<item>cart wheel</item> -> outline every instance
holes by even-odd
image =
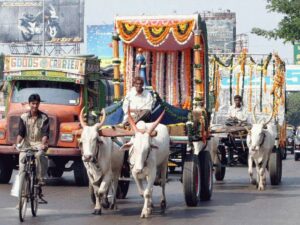
[[[197,206],[199,200],[200,192],[200,178],[201,180],[200,173],[200,168],[199,163],[198,156],[191,154],[187,155],[186,155],[183,172],[183,190],[186,203],[187,206]]]
[[[201,171],[200,175],[201,179],[200,198],[200,200],[205,201],[207,201],[211,199],[213,187],[213,167],[211,157],[209,151],[201,151],[199,155],[199,159]]]
[[[270,156],[268,166],[270,175],[271,185],[277,185],[281,182],[282,170],[282,164],[280,152],[276,151],[277,152],[272,152]]]
[[[128,180],[119,180],[118,185],[116,197],[119,199],[125,199],[128,192],[129,186],[130,181]],[[128,162],[127,161],[123,163],[123,165],[120,178],[130,178],[130,170]]]
[[[217,164],[217,167],[215,169],[215,179],[218,181],[222,181],[224,179],[226,171],[226,167],[224,165],[228,164],[227,163],[226,154],[224,146],[218,146],[218,152],[219,156]]]
[[[91,200],[94,205],[96,204],[96,196],[95,195],[93,185],[92,187],[91,183],[89,183],[89,189]]]

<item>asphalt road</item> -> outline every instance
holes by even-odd
[[[118,211],[104,211],[101,216],[92,215],[93,207],[89,198],[88,187],[75,187],[74,185],[71,173],[65,174],[62,179],[51,180],[48,186],[43,189],[49,204],[40,206],[37,217],[31,217],[29,209],[27,215],[26,221],[22,224],[57,225],[116,225],[120,224],[129,225],[143,224],[144,225],[163,225],[167,224],[178,225],[230,225],[274,225],[278,224],[293,225],[299,224],[300,212],[300,173],[300,161],[295,162],[292,155],[288,155],[288,159],[283,161],[283,177],[281,185],[277,186],[270,186],[270,182],[267,178],[267,187],[265,191],[261,192],[257,191],[254,186],[250,185],[247,172],[247,168],[241,167],[227,168],[225,179],[223,182],[215,182],[212,200],[208,202],[201,202],[198,207],[188,208],[185,204],[182,189],[182,184],[178,181],[179,175],[171,175],[171,180],[167,185],[166,189],[167,197],[167,211],[162,215],[159,208],[159,200],[160,190],[155,187],[154,194],[154,212],[150,219],[139,219],[143,201],[137,194],[135,184],[131,182],[129,193],[126,199],[118,201]],[[11,225],[20,224],[18,217],[18,212],[15,207],[17,202],[15,197],[10,196],[11,183],[7,185],[0,185],[0,225]]]

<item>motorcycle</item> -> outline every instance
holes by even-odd
[[[31,41],[34,35],[41,35],[43,31],[43,12],[39,12],[36,16],[27,13],[22,16],[24,17],[20,19],[20,23],[19,28],[21,31],[22,36],[25,41]],[[56,38],[60,38],[61,34],[61,29],[59,25],[59,17],[57,16],[55,8],[50,4],[49,6],[45,8],[44,16],[45,28],[45,33],[48,39]]]

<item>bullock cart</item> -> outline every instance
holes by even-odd
[[[285,108],[285,67],[284,63],[277,54],[261,55],[251,55],[244,51],[239,55],[232,54],[228,57],[224,56],[215,56],[211,57],[210,66],[212,68],[210,76],[212,81],[210,90],[214,92],[214,108],[211,123],[211,129],[212,139],[211,152],[215,168],[215,176],[216,180],[223,180],[225,175],[226,166],[242,165],[247,164],[248,152],[246,141],[247,135],[252,123],[256,123],[256,118],[259,124],[265,119],[266,115],[274,115],[270,123],[274,128],[276,138],[274,148],[270,157],[268,166],[272,185],[276,185],[281,182],[282,166],[281,160],[285,158],[286,133]],[[248,122],[251,125],[247,127],[237,126],[225,126],[228,116],[229,107],[233,105],[233,96],[240,95],[243,100],[244,113],[246,113]]]
[[[146,77],[148,85],[146,89],[151,90],[157,102],[153,109],[151,118],[153,122],[165,110],[165,115],[160,123],[168,125],[171,143],[171,150],[170,163],[180,166],[182,174],[183,190],[187,206],[196,206],[200,200],[210,200],[212,193],[212,163],[207,143],[209,138],[208,131],[208,119],[210,109],[208,87],[208,64],[206,24],[197,13],[193,15],[152,16],[120,17],[115,17],[115,32],[113,36],[113,52],[115,101],[119,101],[119,108],[122,103],[122,99],[120,95],[120,85],[123,80],[125,94],[131,89],[133,77],[140,75],[136,68],[136,57],[138,48],[142,48],[146,63]],[[130,131],[126,131],[115,128],[107,127],[101,131],[103,136],[124,136],[130,137]],[[119,111],[118,107],[107,109],[107,125],[113,125],[121,121],[110,121],[109,113],[114,120],[123,116],[113,116]],[[120,50],[119,41],[122,41],[123,55],[123,66],[121,69]],[[122,68],[123,77],[120,76]],[[179,161],[173,158],[181,159]]]
[[[246,140],[248,132],[251,127],[243,126],[232,126],[221,125],[217,126],[211,126],[211,134],[216,137],[218,137],[213,140],[218,142],[216,143],[216,152],[212,154],[215,168],[215,178],[217,181],[221,181],[224,179],[226,171],[226,167],[230,166],[229,167],[241,165],[247,165],[248,158],[248,154],[249,150],[247,146]],[[274,146],[273,150],[270,156],[268,164],[268,168],[272,185],[277,185],[281,182],[282,172],[282,168],[281,151],[279,146]]]

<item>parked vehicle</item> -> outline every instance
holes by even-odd
[[[77,185],[86,185],[88,181],[87,175],[81,159],[81,153],[77,141],[76,131],[80,129],[79,117],[81,109],[86,106],[91,101],[96,112],[112,102],[112,97],[114,93],[113,88],[112,77],[104,77],[100,72],[100,61],[96,58],[91,56],[81,57],[59,57],[23,56],[5,56],[4,77],[8,85],[8,95],[5,118],[0,120],[0,183],[8,183],[11,177],[12,171],[18,164],[18,152],[11,146],[16,143],[19,119],[21,114],[28,110],[28,98],[31,93],[38,93],[41,97],[40,110],[44,112],[49,116],[50,124],[50,129],[49,148],[47,152],[50,165],[48,172],[52,177],[61,177],[65,171],[74,171],[75,181]]]
[[[294,140],[294,158],[296,162],[300,157],[300,126],[298,126],[296,130],[296,132]]]
[[[287,125],[286,132],[286,150],[291,152],[291,154],[294,154],[294,145],[295,131],[295,127],[290,125],[288,127]]]

